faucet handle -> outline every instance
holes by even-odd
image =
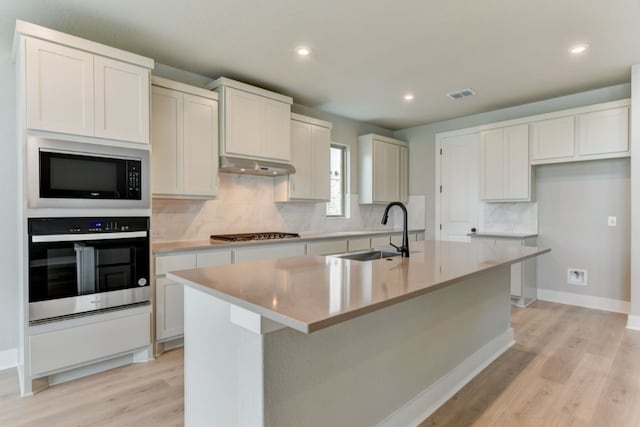
[[[398,252],[402,252],[403,251],[403,247],[398,246],[394,244],[391,242],[391,238],[390,237],[389,245],[390,245],[395,248]]]

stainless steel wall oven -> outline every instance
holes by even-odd
[[[28,218],[29,321],[34,323],[143,303],[150,302],[149,271],[149,217],[84,217],[80,218]]]

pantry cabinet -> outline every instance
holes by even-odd
[[[360,204],[384,204],[394,201],[408,202],[408,146],[407,142],[372,134],[358,137],[360,191],[359,189]]]
[[[221,107],[220,116],[220,156],[267,159],[287,162],[291,160],[291,130],[290,119],[292,98],[243,83],[222,77],[206,87],[215,90],[220,96]]]
[[[531,169],[529,165],[529,125],[520,125],[488,130],[480,133],[480,200],[491,201],[524,201],[531,200]]]
[[[26,103],[26,125],[28,129],[142,143],[149,143],[149,86],[150,72],[149,68],[93,54],[83,50],[25,36],[25,77]]]
[[[330,165],[331,123],[296,114],[291,114],[291,162],[296,170],[295,174],[279,177],[275,180],[275,200],[279,202],[296,201],[317,202],[330,201],[330,182],[329,177]]]
[[[193,198],[204,199],[215,198],[217,193],[218,149],[218,106],[216,93],[160,78],[154,76],[152,94],[153,113],[152,128],[152,193],[155,198]]]

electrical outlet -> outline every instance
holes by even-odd
[[[151,230],[151,239],[156,241],[158,240],[162,240],[164,236],[163,232],[159,230]]]
[[[609,216],[608,219],[608,226],[611,227],[615,227],[617,224],[617,217],[615,216]]]
[[[567,280],[568,284],[578,285],[583,286],[587,286],[587,271],[579,269],[572,268],[567,269]]]

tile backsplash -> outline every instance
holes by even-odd
[[[537,233],[538,229],[538,209],[537,202],[519,202],[517,203],[481,203],[481,212],[480,231],[490,232]]]
[[[222,234],[261,231],[279,231],[305,233],[366,230],[380,230],[402,227],[402,217],[398,208],[392,209],[387,227],[380,223],[384,206],[359,205],[357,193],[349,196],[350,218],[326,218],[324,203],[274,203],[274,182],[272,178],[248,175],[221,173],[219,177],[218,196],[217,200],[185,200],[153,199],[152,212],[152,235],[154,241],[207,240],[211,234]],[[425,219],[425,196],[411,196],[407,207],[409,214],[409,228],[414,229],[424,229]]]

